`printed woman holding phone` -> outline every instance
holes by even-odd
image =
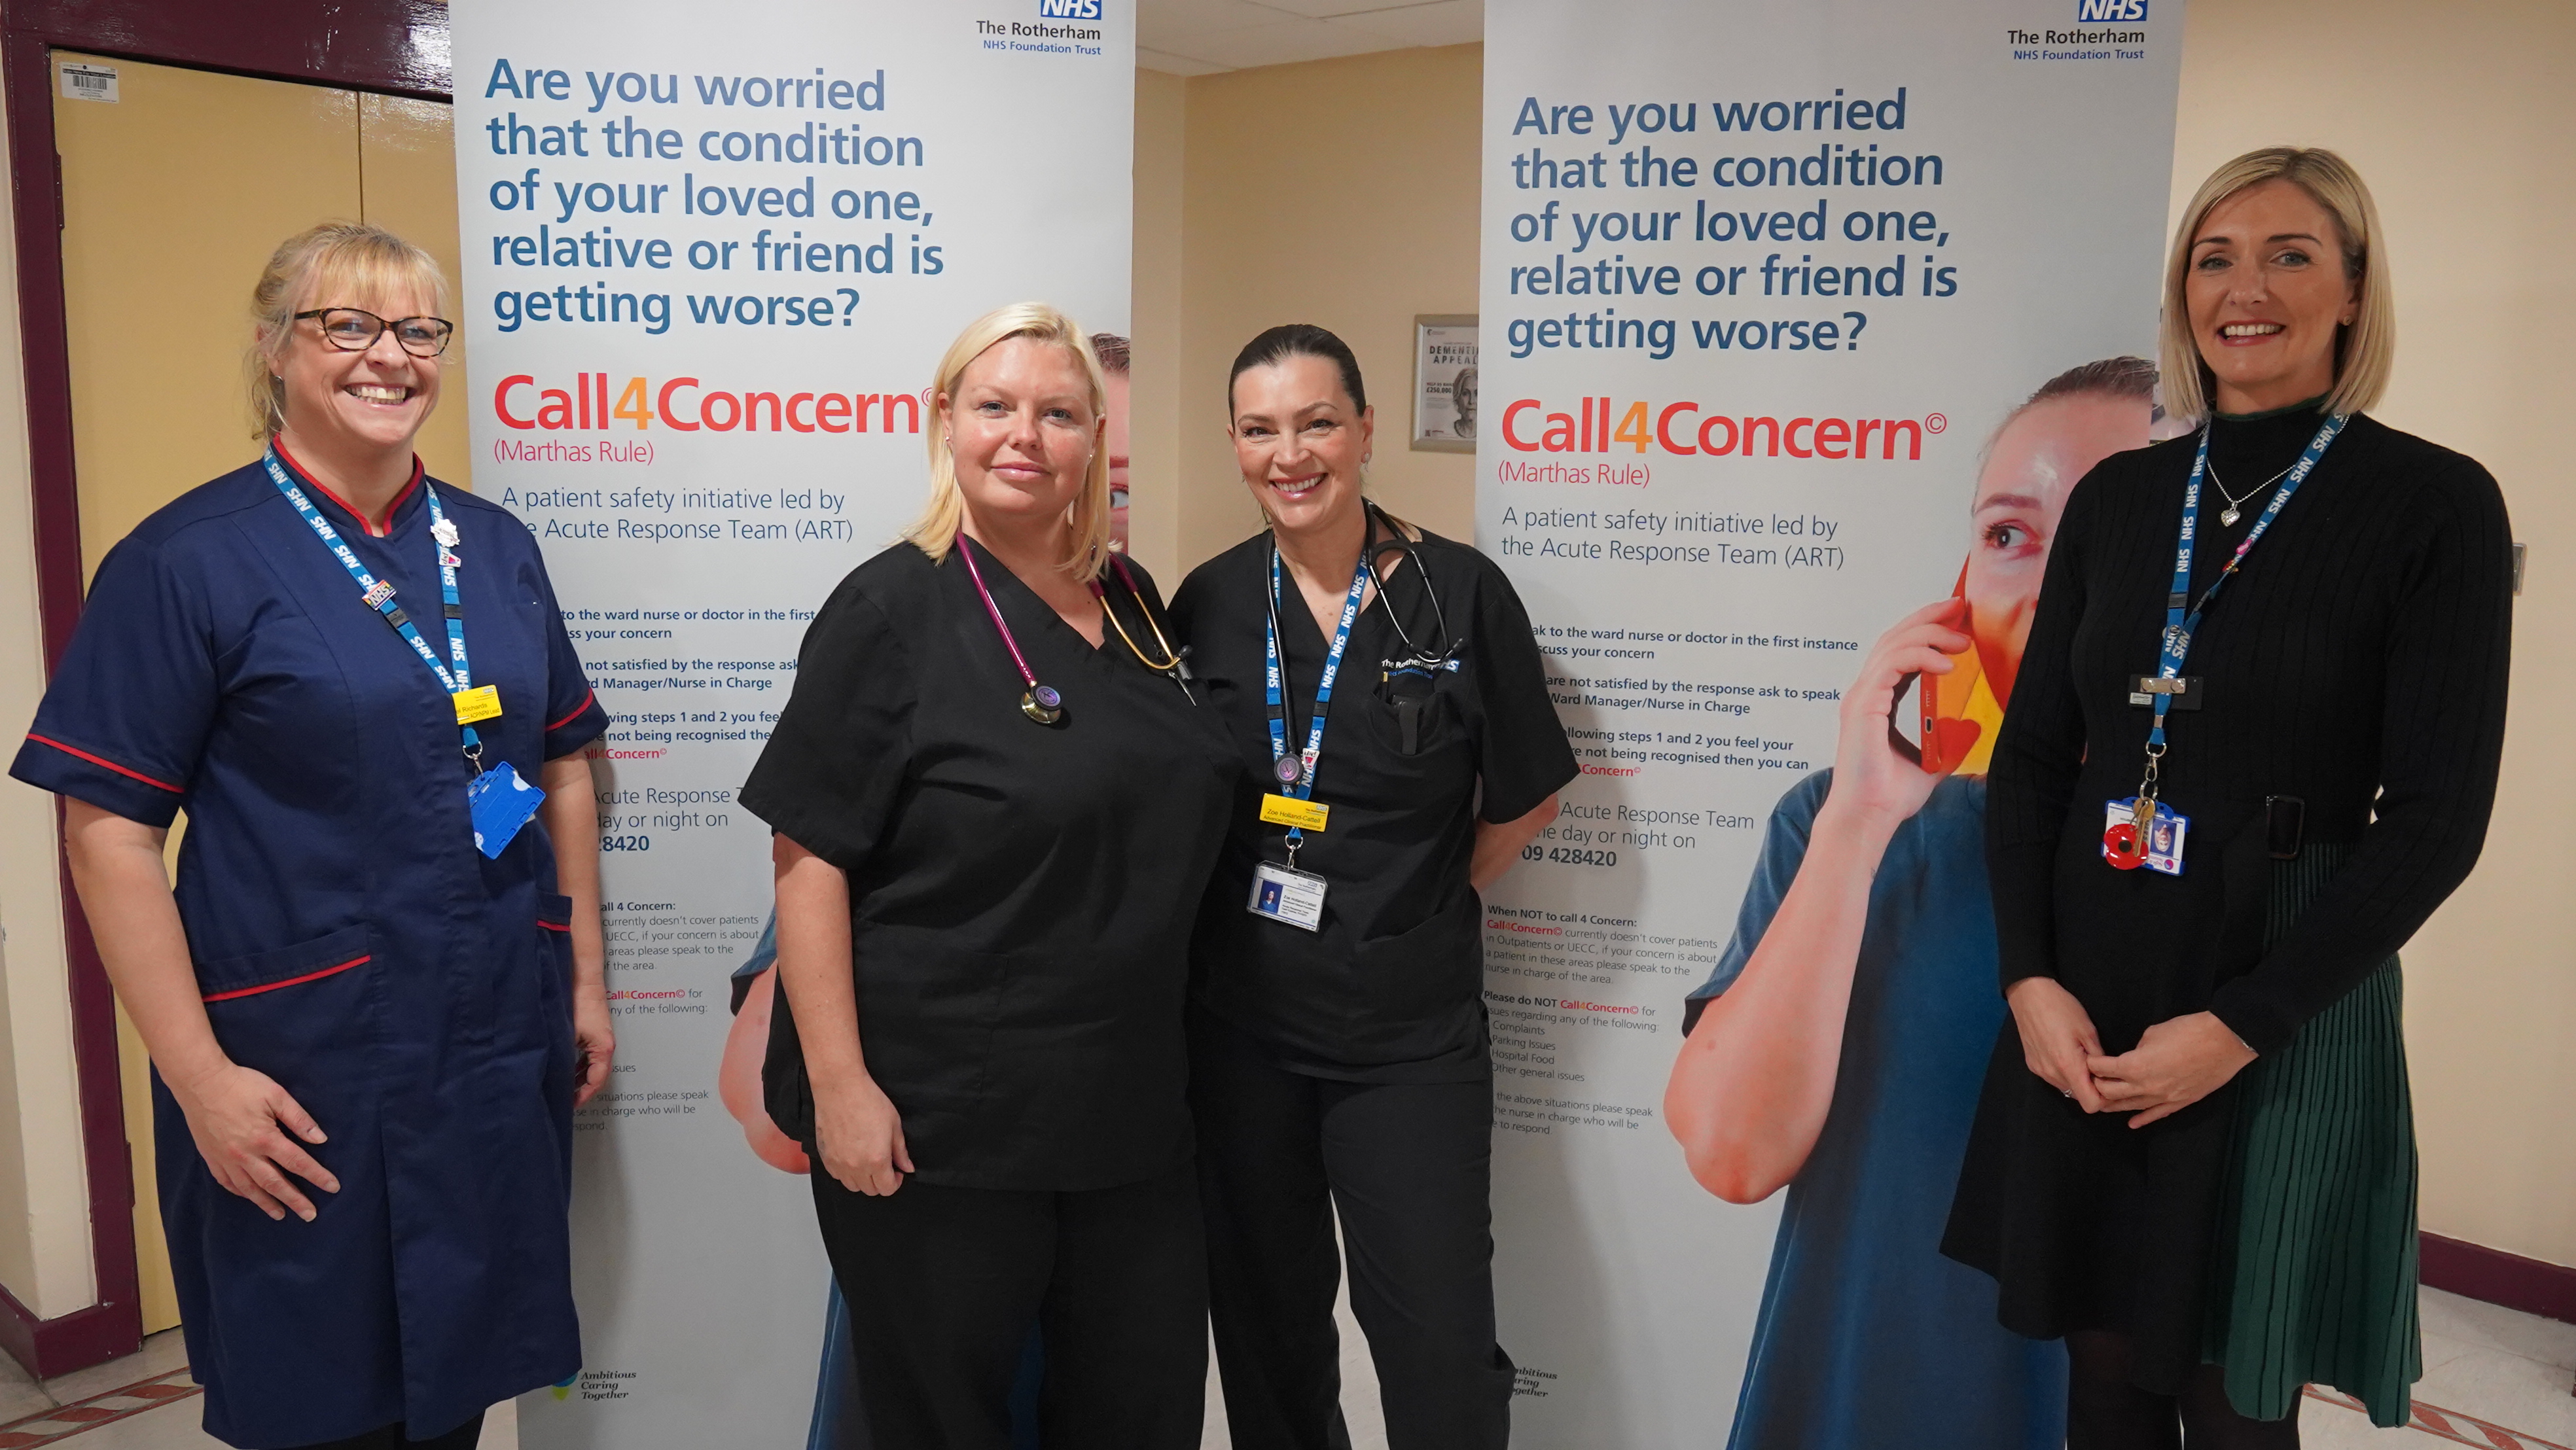
[[[1665,1093],[1665,1118],[1696,1180],[1720,1198],[1747,1205],[1787,1190],[1728,1450],[2062,1450],[2066,1355],[1996,1325],[1993,1282],[1939,1254],[1938,1244],[2004,1004],[1994,990],[1994,928],[1982,846],[1987,762],[2020,666],[2033,607],[2069,491],[2097,462],[2150,441],[2157,370],[2143,358],[2115,356],[2053,376],[2008,415],[1984,449],[1968,512],[1973,541],[1954,596],[1910,613],[1879,638],[1842,698],[1835,764],[1794,785],[1773,810],[1732,937],[1708,980],[1684,1001],[1685,1039]],[[1920,719],[1912,747],[1895,726]]]

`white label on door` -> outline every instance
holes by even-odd
[[[116,103],[118,99],[118,70],[110,66],[65,62],[60,67],[62,96],[67,99]]]

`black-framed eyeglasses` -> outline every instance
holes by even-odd
[[[389,321],[363,309],[338,307],[295,312],[294,320],[316,319],[324,339],[339,351],[363,351],[371,348],[390,327],[399,346],[415,357],[430,358],[442,354],[454,333],[454,324],[444,319],[417,315]]]

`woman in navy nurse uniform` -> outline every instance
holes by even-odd
[[[427,254],[380,229],[328,223],[282,243],[254,292],[253,394],[269,444],[263,458],[180,496],[110,551],[11,774],[64,796],[73,878],[110,977],[152,1052],[162,1215],[207,1433],[245,1449],[474,1444],[487,1405],[573,1374],[580,1360],[567,1257],[572,1110],[606,1080],[611,1052],[597,896],[597,819],[581,747],[604,730],[530,532],[507,512],[423,475],[412,442],[438,399],[444,280]],[[189,816],[174,890],[162,872],[162,843],[177,812]]]

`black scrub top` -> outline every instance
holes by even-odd
[[[1328,829],[1305,833],[1297,864],[1328,882],[1320,931],[1251,916],[1246,907],[1258,861],[1285,862],[1285,828],[1258,820],[1260,796],[1275,788],[1264,681],[1271,538],[1265,531],[1192,571],[1172,607],[1205,691],[1227,727],[1240,765],[1219,862],[1207,890],[1193,944],[1193,995],[1209,1011],[1252,1036],[1289,1070],[1343,1081],[1412,1082],[1474,1081],[1489,1072],[1482,996],[1481,906],[1469,882],[1476,819],[1501,824],[1527,814],[1579,773],[1552,703],[1527,615],[1503,572],[1473,548],[1426,533],[1409,558],[1391,551],[1379,556],[1386,587],[1356,621],[1334,693],[1312,798],[1331,808]],[[1302,750],[1329,640],[1283,573],[1282,634],[1290,751]],[[1461,642],[1459,670],[1437,672],[1408,747],[1382,662],[1410,654],[1395,624],[1424,650]],[[1443,642],[1430,591],[1436,591],[1453,640]]]
[[[1065,719],[1044,727],[1020,712],[1024,682],[957,552],[938,563],[902,542],[852,571],[808,626],[794,690],[740,798],[748,811],[849,875],[859,1027],[868,1071],[897,1107],[917,1177],[928,1184],[1006,1190],[1081,1191],[1140,1181],[1177,1168],[1190,1154],[1183,1027],[1189,924],[1215,854],[1237,767],[1213,712],[1143,665],[1112,628],[1097,650],[987,552],[976,561],[1036,678],[1062,692]],[[812,1094],[786,993],[777,996],[764,1079],[766,1105],[777,1126],[815,1152]],[[1115,572],[1106,582],[1109,607],[1148,650],[1153,636]],[[1138,589],[1161,612],[1151,578],[1131,565]]]

